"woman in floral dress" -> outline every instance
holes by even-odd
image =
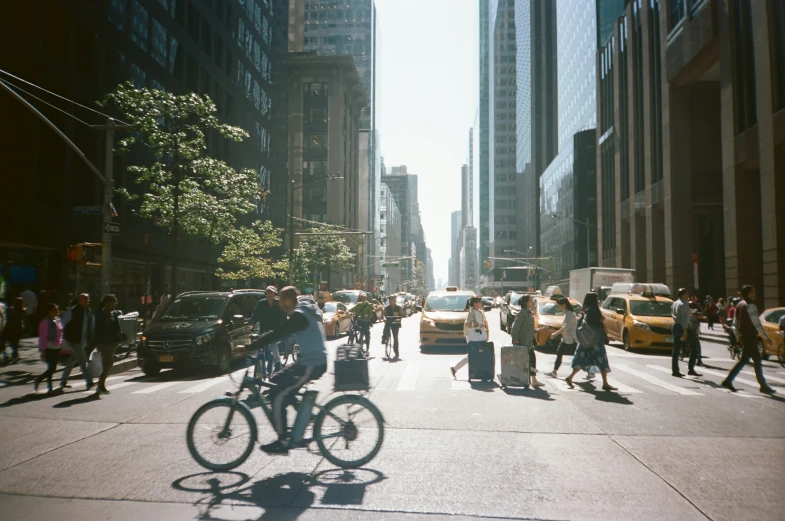
[[[599,367],[603,382],[602,389],[608,391],[617,390],[607,382],[607,374],[610,370],[605,344],[604,318],[600,310],[597,292],[588,292],[584,298],[583,307],[584,314],[582,318],[592,327],[597,330],[599,339],[596,346],[584,346],[579,343],[572,361],[573,372],[566,380],[569,386],[573,387],[573,377],[581,370],[589,371],[593,365]]]

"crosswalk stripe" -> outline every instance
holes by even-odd
[[[621,364],[615,364],[614,367],[622,371],[638,377],[648,382],[681,395],[688,396],[703,396],[703,394],[666,382],[647,373],[641,372]],[[648,366],[651,367],[658,367],[656,366]]]
[[[179,394],[194,394],[202,392],[212,387],[230,380],[230,375],[224,375],[226,376],[217,377],[210,379],[189,388],[179,391]],[[241,369],[231,374],[236,380],[239,375],[241,377],[247,369]]]
[[[157,391],[163,389],[182,383],[183,382],[177,381],[173,381],[169,382],[166,382],[133,392],[132,394],[149,394]]]
[[[127,381],[123,382],[113,385],[107,386],[107,390],[111,391],[117,389],[137,384],[137,382],[131,382]],[[95,387],[89,390],[83,391],[83,394],[93,394],[97,392]]]
[[[570,388],[566,381],[560,379],[547,377],[542,380],[546,383],[550,385],[560,391],[565,392],[575,391],[577,389]]]
[[[82,380],[79,381],[71,383],[73,389],[82,386],[80,387],[85,387],[85,382]],[[116,375],[118,376],[113,376],[107,377],[106,381],[118,380],[119,379],[128,377],[128,375]],[[89,391],[92,392],[94,391]]]
[[[708,374],[725,378],[728,376],[728,373],[723,373],[711,370],[708,370],[704,368],[701,368],[702,372]],[[746,385],[751,385],[757,387],[758,383],[755,381],[737,377],[733,380],[742,383]]]
[[[397,391],[414,391],[415,389],[418,374],[420,368],[418,364],[414,364],[411,362],[407,362],[407,365],[397,387]]]
[[[466,380],[452,379],[451,382],[451,390],[471,390],[471,386],[470,382]]]
[[[617,388],[617,390],[623,393],[631,394],[642,393],[642,391],[624,384],[615,379],[608,377],[608,383],[612,386]]]
[[[764,375],[767,381],[772,381],[780,383],[785,383],[785,379],[783,379],[769,375]],[[755,375],[754,371],[745,369],[740,372],[743,374],[749,375],[754,377]]]

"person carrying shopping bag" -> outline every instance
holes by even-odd
[[[101,308],[95,317],[95,339],[96,347],[101,359],[101,373],[98,380],[97,391],[98,394],[110,394],[106,388],[105,383],[114,362],[114,355],[117,347],[121,341],[121,333],[119,317],[123,313],[116,309],[117,301],[115,295],[108,295],[103,298]]]
[[[469,304],[470,308],[464,323],[464,333],[468,346],[469,350],[481,348],[484,343],[489,339],[489,327],[487,319],[482,308],[482,297],[475,296],[470,299]],[[456,378],[456,372],[468,363],[468,353],[467,356],[462,358],[455,366],[450,367],[453,378]]]
[[[617,390],[607,382],[607,374],[610,370],[605,344],[604,318],[600,310],[598,296],[596,292],[588,292],[584,298],[583,305],[584,314],[578,322],[577,336],[579,343],[572,361],[573,372],[565,380],[570,387],[574,386],[572,379],[581,370],[589,371],[592,366],[597,366],[600,370],[603,381],[602,389],[608,391]]]
[[[92,346],[94,341],[95,323],[94,313],[89,309],[90,299],[89,294],[83,293],[78,296],[76,305],[68,310],[65,314],[62,321],[63,327],[64,344],[71,348],[71,353],[61,376],[60,387],[64,389],[69,388],[67,381],[73,366],[78,363],[84,376],[87,389],[91,389],[95,384],[92,377],[87,357],[87,348]]]
[[[52,393],[52,377],[57,367],[59,359],[59,353],[63,337],[63,327],[58,316],[58,308],[56,304],[50,302],[45,309],[46,314],[39,324],[38,334],[39,336],[39,350],[42,358],[47,364],[47,370],[36,378],[33,385],[34,392],[38,392],[39,384],[45,380],[47,380],[48,392]]]

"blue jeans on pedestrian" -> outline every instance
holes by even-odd
[[[72,350],[61,376],[60,385],[63,388],[66,384],[72,368],[77,362],[82,370],[82,374],[85,378],[86,385],[89,387],[93,381],[87,357],[84,346],[80,343],[71,343],[64,340],[64,345],[70,346]]]
[[[280,365],[280,342],[276,342],[269,345],[265,348],[265,358],[267,370],[267,375],[272,375],[273,370],[276,366]]]
[[[673,341],[672,360],[672,373],[676,374],[680,372],[679,365],[679,358],[683,343],[681,339],[684,332],[683,327],[679,324],[674,324],[672,328]],[[696,349],[690,349],[688,368],[689,371],[694,371],[696,360]]]
[[[366,322],[359,321],[358,324],[360,330],[359,341],[361,345],[364,343],[369,347],[370,341],[370,324]]]

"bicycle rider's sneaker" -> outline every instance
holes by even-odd
[[[274,455],[278,454],[283,455],[288,455],[289,451],[289,445],[288,441],[282,440],[275,440],[277,441],[268,444],[262,445],[259,449],[268,454]]]

